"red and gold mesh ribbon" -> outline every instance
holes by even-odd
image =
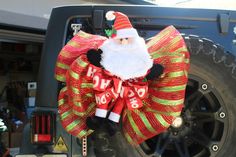
[[[142,100],[143,108],[131,110],[125,108],[122,117],[122,122],[123,132],[128,142],[133,145],[139,144],[146,140],[163,132],[171,125],[175,117],[179,116],[184,105],[185,91],[188,78],[189,60],[189,54],[183,39],[179,32],[173,27],[173,26],[169,26],[152,38],[147,44],[148,50],[155,63],[162,64],[164,67],[164,72],[159,79],[149,82],[148,89],[148,97]],[[58,66],[56,68],[56,77],[58,73],[61,77],[57,77],[57,80],[66,82],[66,87],[62,89],[59,96],[58,107],[62,124],[67,132],[77,137],[81,138],[88,135],[93,132],[87,128],[85,123],[88,116],[94,115],[96,105],[92,81],[87,79],[86,75],[89,65],[86,56],[81,54],[87,53],[78,50],[76,54],[72,55],[70,62],[67,60],[58,60],[63,64],[67,65],[68,67],[62,71],[57,70]],[[93,42],[93,38],[91,37],[89,42],[87,44],[97,45],[96,49],[104,42],[104,37],[91,35],[95,38],[97,42]],[[80,38],[79,43],[83,43],[84,38]],[[73,52],[65,53],[68,57]],[[93,46],[86,45],[87,50]],[[58,58],[60,59],[60,53]]]
[[[66,80],[66,73],[73,61],[77,59],[81,54],[85,54],[88,50],[92,49],[96,49],[107,39],[106,37],[89,34],[82,31],[79,31],[62,49],[59,54],[57,59],[55,71],[55,77],[58,81],[65,82]]]

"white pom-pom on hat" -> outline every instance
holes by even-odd
[[[114,11],[108,11],[105,16],[107,20],[111,21],[115,19],[117,17],[114,15]]]
[[[114,20],[114,25],[113,23],[112,29],[116,31],[113,31],[111,37],[114,38],[122,38],[133,37],[137,37],[139,36],[136,29],[134,29],[127,15],[124,14],[120,12],[114,11],[108,11],[105,16],[107,20],[111,21]]]

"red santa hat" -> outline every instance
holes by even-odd
[[[106,19],[110,21],[115,20],[114,22],[113,29],[114,29],[113,33],[111,37],[116,38],[123,38],[134,37],[138,37],[138,35],[137,30],[133,28],[132,24],[130,22],[128,16],[120,12],[108,11],[106,14]]]

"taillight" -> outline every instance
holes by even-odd
[[[37,144],[53,144],[55,135],[55,114],[52,112],[43,112],[45,111],[37,112],[39,111],[32,113],[31,126],[32,126],[31,131],[31,138],[32,143]]]

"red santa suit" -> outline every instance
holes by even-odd
[[[144,39],[139,36],[136,29],[133,28],[128,18],[125,14],[118,12],[108,12],[106,16],[109,19],[115,19],[113,27],[116,33],[114,34],[99,47],[103,52],[101,55],[101,64],[107,72],[114,76],[112,80],[103,78],[103,79],[98,80],[99,76],[93,76],[94,84],[94,88],[99,91],[102,88],[110,86],[115,86],[112,91],[113,97],[121,97],[112,102],[115,104],[108,118],[110,120],[115,122],[119,122],[120,116],[126,102],[122,98],[125,92],[128,98],[130,105],[133,109],[140,107],[135,97],[136,96],[143,97],[143,91],[148,89],[145,87],[135,88],[135,90],[128,90],[125,88],[123,88],[124,85],[131,84],[136,80],[140,80],[144,78],[148,71],[153,65],[153,61],[150,56],[146,47]],[[110,104],[106,103],[109,95],[104,95],[103,98],[96,97],[97,107],[95,112],[95,116],[104,118],[107,116],[109,105]]]

